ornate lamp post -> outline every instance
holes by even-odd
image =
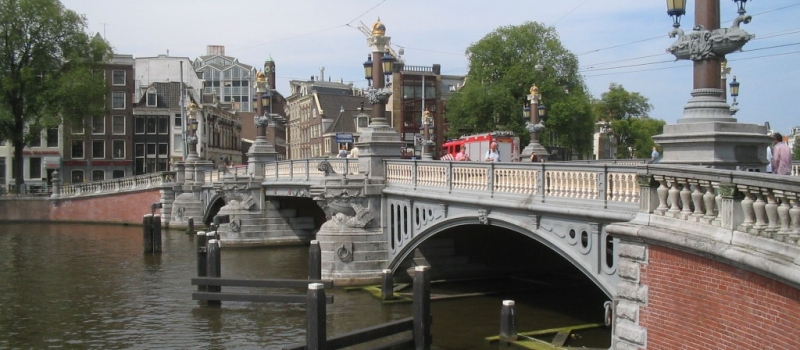
[[[192,101],[189,106],[188,110],[189,114],[189,117],[187,121],[187,127],[189,134],[186,140],[188,146],[187,147],[189,152],[187,157],[186,162],[195,162],[199,160],[197,149],[198,140],[197,133],[198,125],[197,114],[199,113],[199,109],[196,104]]]
[[[722,62],[727,54],[740,50],[754,36],[741,29],[739,24],[751,22],[751,16],[745,14],[745,0],[733,0],[738,6],[738,15],[730,28],[720,28],[720,0],[695,0],[695,25],[692,32],[686,34],[680,27],[680,19],[686,12],[686,0],[667,0],[667,12],[673,19],[673,28],[668,35],[677,39],[667,50],[678,59],[693,60],[693,84],[692,97],[685,106],[683,116],[674,125],[665,125],[663,134],[654,136],[654,140],[663,147],[664,153],[661,164],[690,164],[729,169],[759,167],[765,164],[764,149],[769,142],[765,127],[758,125],[737,123],[726,100],[721,82]]]
[[[531,157],[534,152],[541,161],[546,161],[549,155],[547,151],[539,142],[539,133],[544,130],[543,119],[546,113],[546,107],[541,102],[541,95],[537,86],[534,83],[531,87],[527,96],[528,103],[523,106],[523,118],[530,120],[526,124],[525,128],[530,134],[530,143],[525,147],[520,156],[523,159]],[[541,70],[538,64],[536,70]]]
[[[256,75],[257,112],[253,119],[257,127],[257,140],[266,141],[267,128],[269,123],[269,119],[270,115],[268,115],[265,107],[269,106],[271,110],[270,101],[271,97],[268,93],[268,82],[265,73],[262,71],[258,71]],[[264,98],[266,96],[269,98]]]
[[[422,160],[432,160],[432,156],[430,146],[433,145],[433,141],[430,138],[430,129],[433,125],[433,118],[430,111],[425,110],[423,114],[422,121],[423,126],[424,138],[422,144]]]
[[[402,144],[400,136],[388,123],[385,117],[386,105],[392,93],[390,86],[387,82],[391,79],[395,60],[389,52],[387,48],[391,41],[390,37],[386,36],[386,27],[378,20],[372,27],[371,35],[367,40],[367,44],[373,52],[363,64],[365,77],[370,87],[365,92],[367,101],[372,105],[371,117],[367,129],[362,132],[356,145],[359,150],[359,171],[368,174],[369,178],[380,182],[384,177],[385,170],[383,164],[383,159],[396,158],[398,149]]]
[[[739,94],[739,88],[740,84],[737,80],[735,75],[730,83],[730,94],[733,100],[733,104],[732,102],[730,109],[730,112],[732,116],[736,114],[735,113],[739,111],[737,98]]]

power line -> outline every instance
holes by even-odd
[[[585,0],[584,2],[580,4],[552,23],[551,26],[553,26],[561,20],[569,15],[588,2],[588,0]]]

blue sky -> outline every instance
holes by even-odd
[[[463,75],[467,73],[468,62],[464,53],[467,47],[498,27],[537,21],[556,28],[565,47],[578,56],[588,89],[596,98],[606,91],[610,83],[617,83],[648,98],[653,106],[650,116],[671,124],[681,117],[692,87],[691,62],[675,60],[665,49],[675,40],[666,36],[672,25],[664,0],[564,0],[432,1],[410,0],[310,0],[288,1],[236,0],[223,2],[207,0],[114,0],[62,0],[64,6],[87,16],[90,31],[104,34],[117,52],[143,57],[165,54],[194,58],[205,54],[206,45],[225,45],[227,54],[246,64],[261,68],[266,58],[271,57],[276,61],[277,89],[286,95],[289,89],[288,81],[320,75],[320,67],[325,67],[325,76],[366,87],[361,65],[369,52],[364,34],[357,30],[360,21],[369,26],[380,16],[396,50],[403,47],[406,65],[441,65],[443,74]],[[800,126],[795,100],[800,87],[800,5],[797,0],[748,1],[747,10],[754,20],[742,28],[757,37],[740,52],[728,55],[730,71],[741,84],[737,117],[739,122],[758,124],[770,123],[772,129],[787,134],[792,126]],[[721,0],[722,27],[728,27],[737,15],[734,1]],[[688,32],[694,22],[694,1],[689,1],[682,28]]]

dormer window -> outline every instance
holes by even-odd
[[[149,107],[156,107],[157,105],[157,91],[153,88],[151,88],[147,90],[146,97],[146,105]]]

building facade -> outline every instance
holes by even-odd
[[[132,153],[133,149],[131,131],[133,124],[132,116],[133,98],[135,94],[134,61],[132,55],[114,55],[105,68],[105,77],[108,90],[106,114],[85,118],[84,123],[61,128],[63,133],[63,141],[61,150],[63,157],[60,166],[55,165],[56,159],[49,158],[46,164],[48,174],[52,173],[51,169],[61,168],[61,178],[66,183],[78,183],[88,181],[101,181],[106,179],[119,178],[133,175]]]
[[[337,152],[340,147],[352,148],[352,142],[344,142],[340,144],[335,142],[335,135],[331,135],[329,129],[336,125],[335,121],[341,118],[352,118],[365,101],[361,90],[353,88],[352,84],[345,84],[341,82],[327,82],[318,80],[313,77],[308,81],[290,81],[291,95],[287,98],[286,113],[288,120],[287,132],[289,145],[288,150],[290,159],[299,159],[328,156]],[[350,132],[356,132],[351,121]]]
[[[241,112],[250,112],[254,110],[251,102],[255,93],[255,89],[252,83],[255,77],[254,67],[240,63],[235,57],[226,56],[224,46],[214,45],[208,45],[206,55],[196,58],[193,63],[193,68],[197,73],[198,77],[203,80],[203,95],[215,95],[220,102],[231,104],[233,110]]]

